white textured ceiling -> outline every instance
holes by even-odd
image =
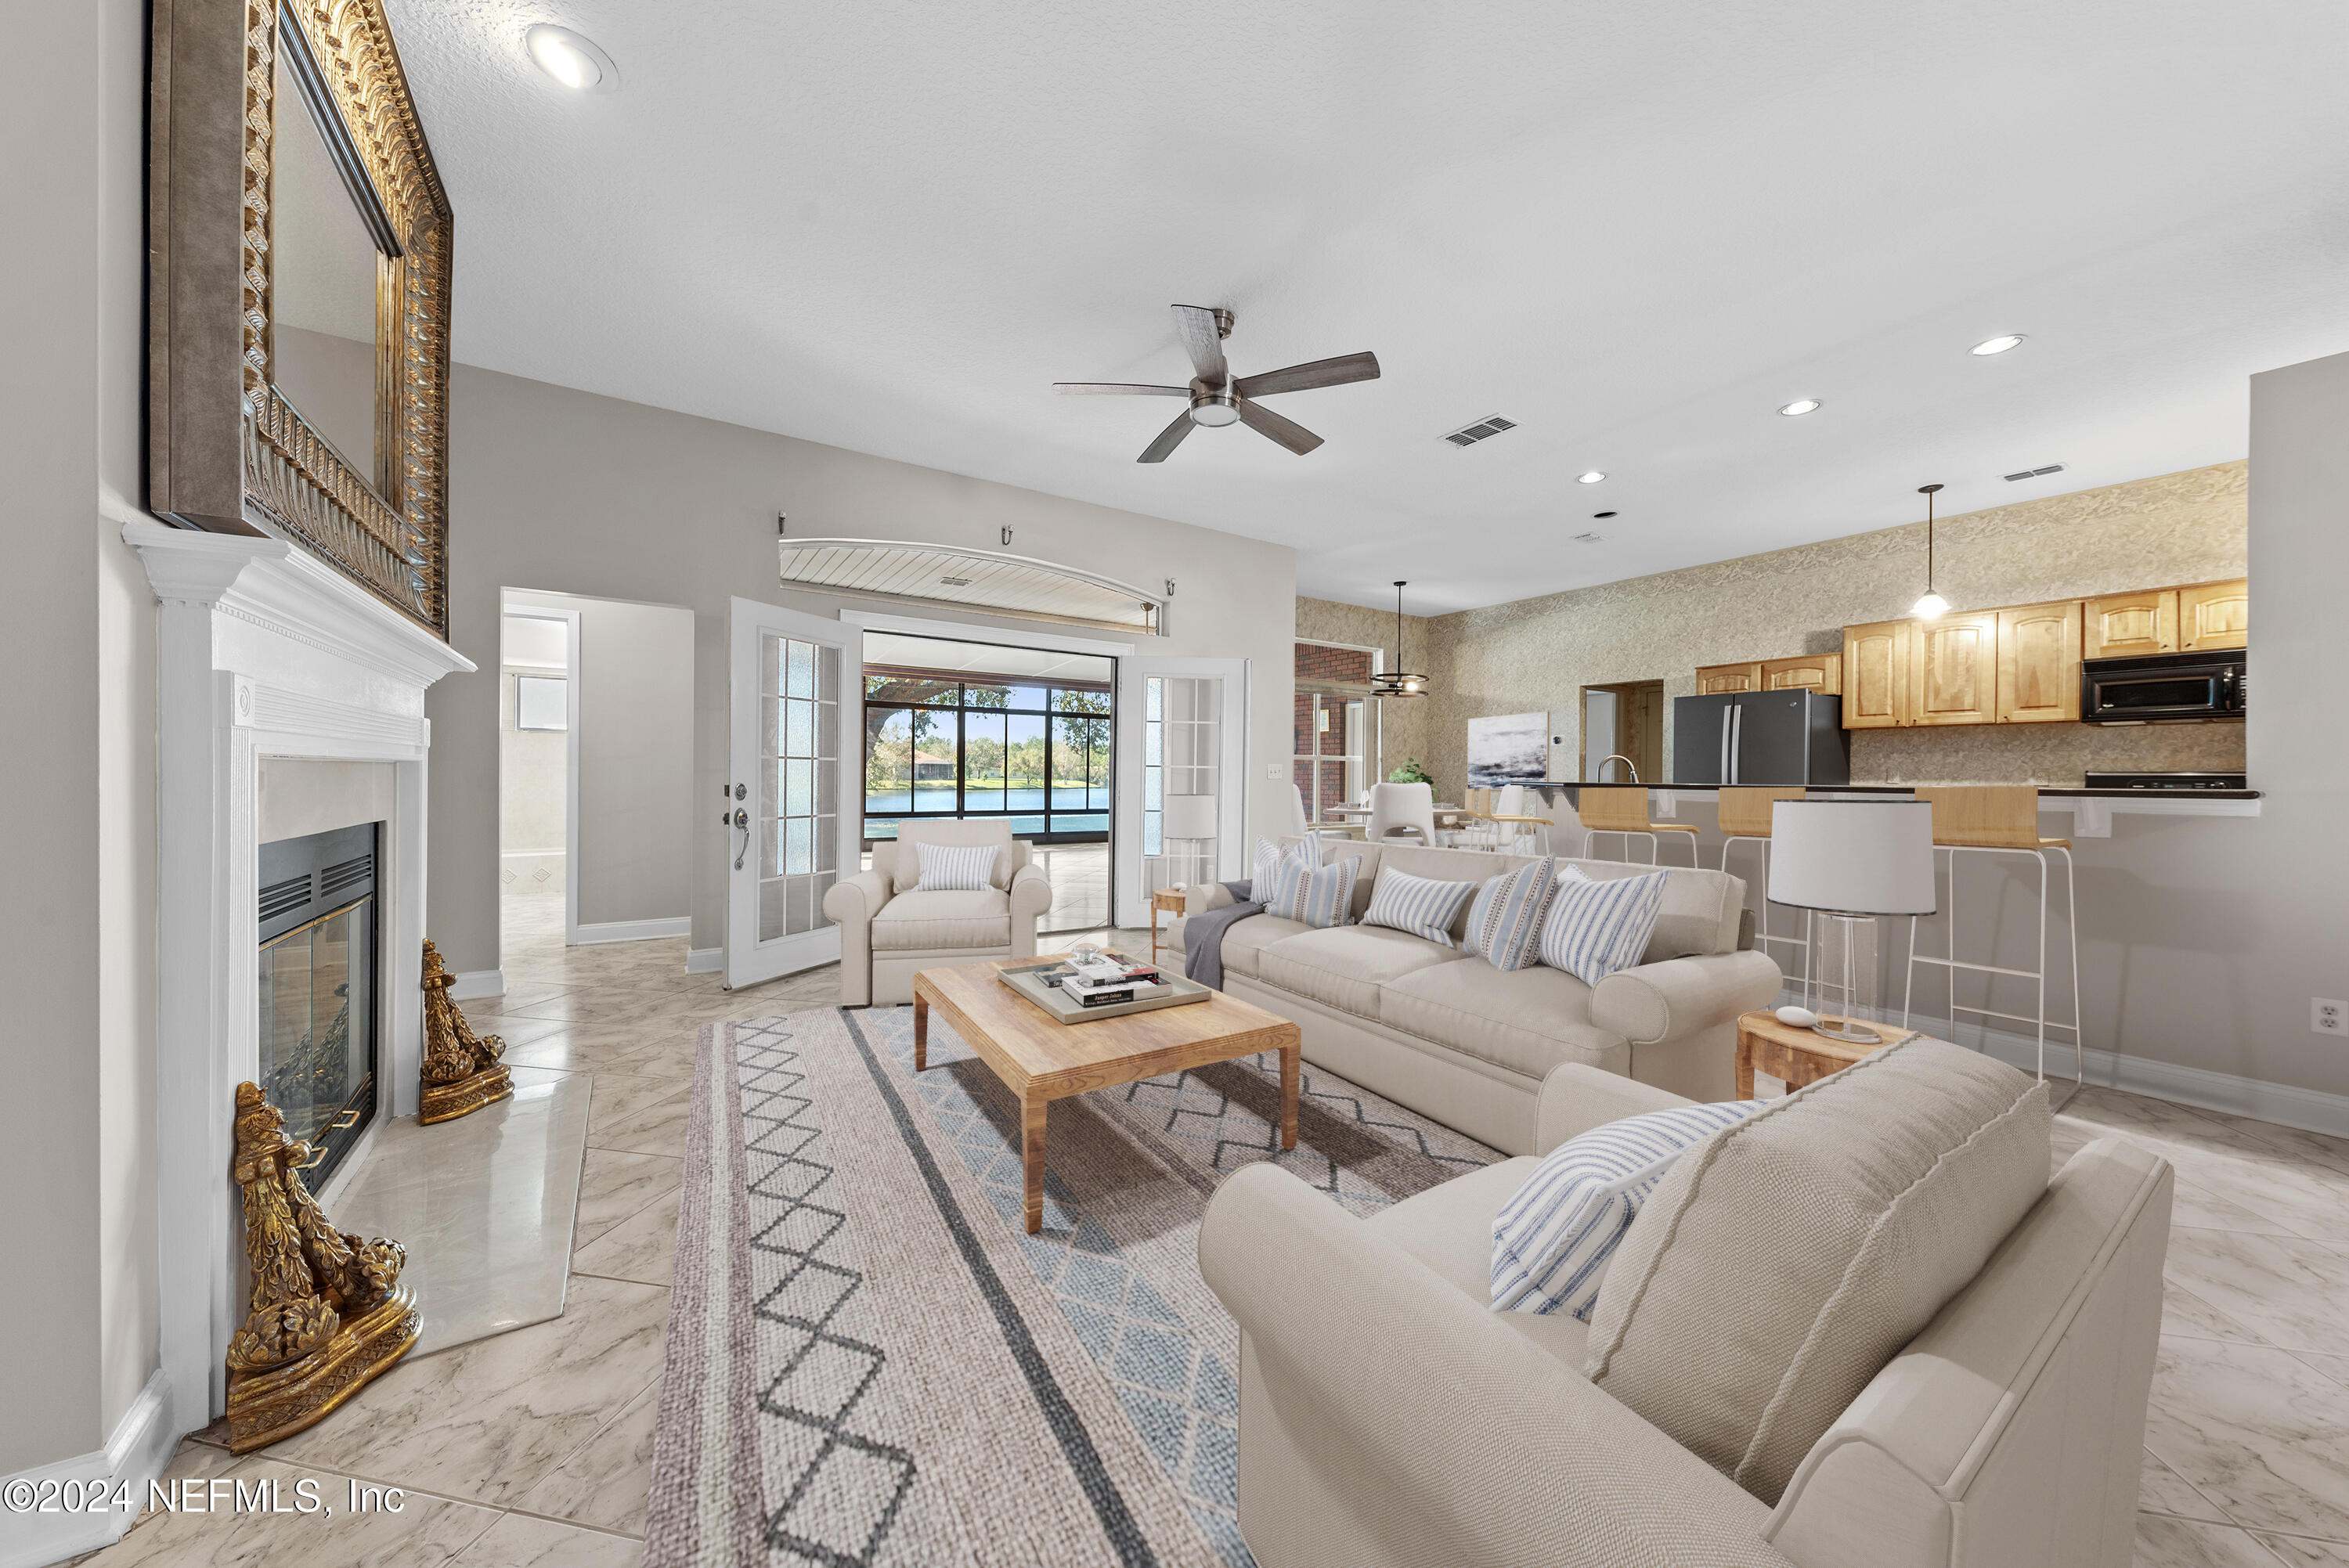
[[[398,33],[458,215],[457,356],[533,377],[1295,545],[1300,592],[1376,605],[1405,576],[1414,613],[1484,604],[1910,521],[1920,482],[1945,481],[1944,515],[2242,456],[2248,374],[2349,346],[2349,7],[2333,0],[2002,0],[1633,5],[1199,0],[1179,6],[732,0],[389,0]],[[1300,459],[1241,427],[1197,432],[1162,467],[1133,460],[1174,408],[1161,399],[1056,398],[1054,379],[1184,380],[1167,304],[1229,305],[1239,373],[1371,348],[1384,378],[1272,400],[1328,441]],[[573,26],[615,57],[620,91],[574,96],[531,67],[521,36],[537,20]],[[1463,451],[1439,436],[1497,410],[1521,428]],[[1968,346],[2007,330],[2032,335],[2014,354],[1978,359]],[[1999,475],[2060,460],[2065,474],[2014,485]],[[1826,400],[1801,420],[1773,412],[1797,396]]]

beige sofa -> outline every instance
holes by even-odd
[[[1299,1023],[1304,1057],[1511,1155],[1534,1150],[1537,1100],[1545,1077],[1561,1062],[1579,1062],[1708,1102],[1733,1098],[1736,1016],[1775,1002],[1783,983],[1776,963],[1751,947],[1743,880],[1716,872],[1669,867],[1664,903],[1642,964],[1591,985],[1546,965],[1506,974],[1456,946],[1466,923],[1464,908],[1448,948],[1392,929],[1350,925],[1319,930],[1265,913],[1229,926],[1221,945],[1226,991]],[[1478,851],[1325,842],[1324,856],[1361,859],[1352,913],[1359,920],[1382,867],[1422,877],[1477,882],[1532,863],[1529,859]],[[1190,918],[1233,901],[1217,882],[1185,888],[1185,912],[1169,932],[1179,965]],[[1650,873],[1654,868],[1610,861],[1567,861],[1596,879]]]
[[[1030,845],[1013,837],[1007,822],[980,820],[947,820],[933,822],[903,821],[897,840],[874,843],[871,869],[836,882],[825,894],[823,912],[842,931],[842,1006],[910,1004],[916,971],[993,958],[1035,956],[1037,923],[1050,906],[1053,890],[1043,871],[1030,862]],[[918,892],[918,842],[957,846],[992,844],[999,848],[990,888],[983,892]]]
[[[2113,1139],[2078,1151],[2006,1230],[1978,1238],[1987,1261],[1918,1305],[1922,1332],[1839,1372],[1835,1387],[1858,1387],[1780,1481],[1750,1490],[1658,1428],[1584,1370],[1609,1327],[1610,1273],[1592,1324],[1488,1309],[1492,1221],[1538,1161],[1511,1159],[1360,1220],[1277,1166],[1251,1165],[1222,1184],[1202,1222],[1201,1270],[1241,1327],[1238,1510],[1241,1532],[1262,1568],[1396,1568],[1437,1563],[1604,1568],[2127,1568],[2131,1559],[2144,1418],[2158,1338],[2172,1176],[2166,1161]],[[1540,1099],[1540,1150],[1606,1121],[1683,1102],[1633,1080],[1568,1063],[1549,1076]],[[1730,1346],[1754,1327],[1750,1265],[1706,1293],[1697,1313]],[[1900,1254],[1912,1273],[1931,1268],[1932,1239],[1963,1226],[1934,1225]],[[1799,1398],[1815,1363],[1803,1363],[1771,1408]],[[1687,1385],[1707,1418],[1712,1374],[1700,1367]],[[1831,1219],[1783,1209],[1787,1235]],[[1636,1223],[1612,1266],[1626,1270],[1643,1238]],[[1684,1212],[1657,1227],[1677,1246],[1689,1221]]]

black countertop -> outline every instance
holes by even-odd
[[[2254,789],[2090,789],[2072,787],[2038,786],[2040,794],[2046,796],[2100,799],[2261,799],[2263,792]],[[1807,786],[1808,792],[1815,794],[1851,793],[1859,794],[1912,793],[1920,786],[1899,784],[1856,784],[1842,786]],[[1587,787],[1631,787],[1618,781],[1585,780],[1543,780],[1526,787],[1547,789],[1577,789]],[[1646,789],[1713,790],[1720,785],[1650,782],[1635,786]]]

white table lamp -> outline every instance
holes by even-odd
[[[1192,860],[1210,860],[1217,833],[1216,796],[1206,794],[1171,794],[1163,798],[1161,830],[1164,841],[1207,846],[1204,849],[1195,847],[1190,852]]]
[[[1767,898],[1772,902],[1845,921],[1845,1013],[1839,1028],[1814,1026],[1826,1037],[1854,1044],[1875,1044],[1884,1037],[1852,1023],[1852,922],[1881,915],[1930,915],[1937,910],[1930,803],[1924,801],[1802,799],[1775,801],[1773,810]]]

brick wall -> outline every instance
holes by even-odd
[[[1299,683],[1337,682],[1366,686],[1371,677],[1372,655],[1366,650],[1299,644],[1295,646],[1295,676]]]

